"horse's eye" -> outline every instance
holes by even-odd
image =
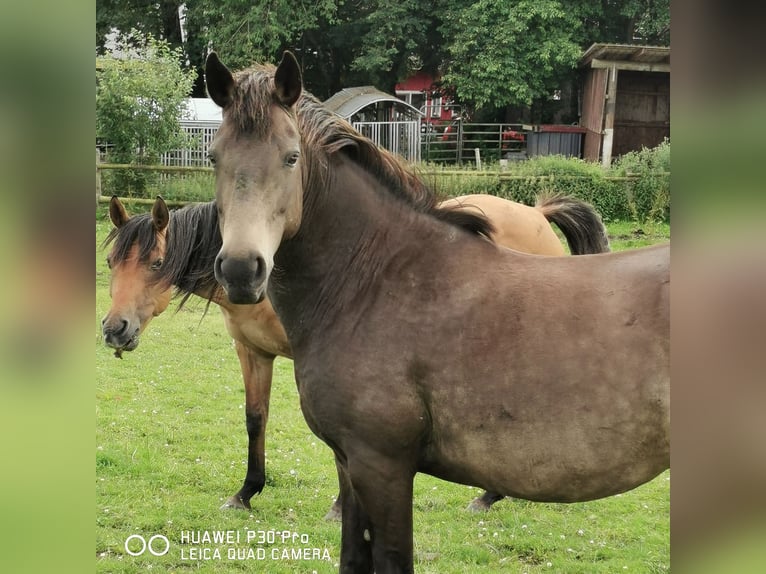
[[[111,270],[112,268],[112,262],[110,257],[107,257],[106,260],[107,267]]]
[[[300,152],[294,152],[290,154],[289,154],[285,160],[285,165],[289,167],[294,167],[297,163],[300,156]]]
[[[151,270],[156,271],[160,269],[163,263],[163,260],[164,259],[160,258],[156,260],[151,264]]]
[[[216,159],[214,154],[210,152],[207,153],[207,158],[210,163],[211,163],[214,167],[216,163]]]

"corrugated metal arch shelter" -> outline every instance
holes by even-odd
[[[361,86],[344,88],[323,102],[326,107],[338,115],[349,121],[391,121],[419,119],[421,115],[419,110],[395,96],[384,92],[372,86]]]
[[[359,131],[371,139],[378,145],[402,156],[411,162],[420,161],[420,122],[422,115],[419,110],[395,96],[383,92],[372,86],[344,88],[323,102],[326,107],[341,117],[347,120]]]
[[[584,158],[593,161],[601,159],[602,165],[609,166],[612,158],[644,147],[654,147],[670,136],[670,47],[612,44],[593,44],[580,58],[579,67],[585,71],[581,119],[580,123],[586,130],[583,154]]]

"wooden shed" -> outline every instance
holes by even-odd
[[[580,59],[579,65],[585,72],[580,125],[586,129],[583,156],[587,160],[600,161],[607,167],[614,157],[646,147],[654,147],[670,136],[670,47],[664,47],[598,43],[592,45]]]

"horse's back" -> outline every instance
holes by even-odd
[[[472,194],[446,200],[439,207],[464,209],[485,215],[493,223],[494,231],[491,236],[495,243],[523,252],[544,255],[565,255],[565,250],[559,238],[542,212],[536,208],[488,194]]]

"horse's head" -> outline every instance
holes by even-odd
[[[163,312],[168,306],[172,293],[172,286],[166,282],[157,280],[165,254],[167,229],[169,221],[169,211],[163,199],[158,197],[153,206],[150,221],[146,218],[130,218],[118,198],[112,197],[109,208],[110,218],[115,228],[106,240],[115,240],[107,259],[111,271],[110,292],[112,303],[110,310],[102,320],[102,332],[106,344],[116,350],[116,355],[120,356],[122,351],[132,351],[137,347],[140,335],[152,318]]]
[[[209,150],[209,158],[215,167],[216,193],[220,229],[223,243],[215,262],[215,277],[226,291],[231,302],[237,304],[253,304],[261,301],[264,297],[275,254],[281,242],[295,234],[301,222],[303,188],[302,184],[301,137],[294,108],[302,91],[301,73],[295,57],[286,51],[278,67],[255,68],[233,75],[213,52],[207,58],[205,73],[208,94],[223,110],[223,121]]]

